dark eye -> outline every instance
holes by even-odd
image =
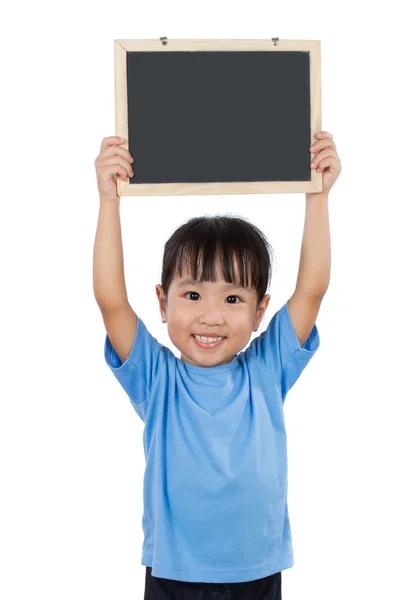
[[[240,298],[237,296],[229,296],[228,299],[231,298],[237,298],[240,302]],[[235,304],[239,302],[227,302],[230,303]]]
[[[200,296],[199,295],[197,292],[187,292],[185,295],[185,297],[189,295],[188,294]],[[190,299],[192,299],[191,297]]]

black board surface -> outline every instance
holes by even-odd
[[[150,51],[127,51],[126,59],[129,151],[135,159],[134,168],[135,176],[129,179],[129,184],[154,183],[293,181],[311,181],[310,158],[310,53],[301,51]]]

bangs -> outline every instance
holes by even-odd
[[[264,235],[256,226],[242,218],[224,215],[218,216],[192,218],[177,229],[165,244],[162,271],[162,287],[167,295],[172,278],[190,276],[194,281],[205,282],[216,282],[220,275],[228,283],[250,289],[256,289],[259,303],[266,292],[271,274],[271,261],[272,249]]]
[[[231,243],[223,245],[218,244],[218,240],[214,238],[203,245],[199,239],[194,240],[188,240],[186,244],[180,248],[177,258],[174,277],[190,276],[194,281],[205,282],[213,282],[217,281],[219,275],[218,271],[222,274],[222,278],[228,283],[233,284],[247,288],[256,287],[256,285],[251,286],[251,282],[257,280],[252,271],[247,267],[252,266],[251,256],[244,247],[239,248]]]

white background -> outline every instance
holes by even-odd
[[[322,55],[322,125],[334,136],[343,170],[329,197],[332,249],[332,278],[317,321],[322,346],[288,395],[285,405],[289,459],[289,504],[295,559],[294,567],[282,572],[283,600],[400,599],[399,562],[399,383],[398,250],[399,157],[398,29],[391,0],[369,8],[365,2],[219,2],[215,0],[155,2],[37,2],[10,3],[2,15],[0,42],[1,46],[1,277],[0,554],[0,597],[5,600],[127,600],[143,598],[145,567],[140,564],[142,544],[143,425],[104,360],[105,327],[92,290],[92,261],[99,202],[94,163],[102,138],[114,134],[114,39],[154,38],[185,39],[320,39]],[[230,212],[250,219],[265,231],[277,257],[270,291],[272,298],[262,329],[293,292],[296,282],[305,206],[305,194],[231,196],[133,197],[121,199],[125,269],[129,300],[152,334],[175,352],[159,315],[154,285],[160,282],[163,245],[175,228],[194,215]]]

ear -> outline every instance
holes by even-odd
[[[265,313],[271,298],[271,297],[268,293],[259,304],[256,313],[254,320],[253,325],[252,331],[257,332],[258,329],[262,319]]]
[[[167,322],[167,299],[165,295],[164,291],[161,285],[157,284],[155,290],[156,288],[156,293],[158,300],[160,308],[160,312],[162,320],[163,323]]]

